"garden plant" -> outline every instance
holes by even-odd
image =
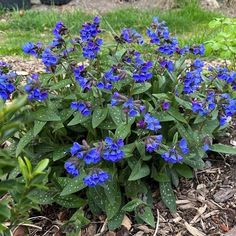
[[[194,169],[205,168],[203,158],[207,158],[207,152],[212,151],[223,153],[236,154],[235,148],[214,141],[218,134],[223,132],[236,112],[236,100],[234,96],[236,73],[222,68],[206,68],[200,57],[204,55],[205,50],[204,45],[196,45],[180,46],[177,39],[171,35],[165,22],[155,17],[147,29],[146,36],[142,36],[134,29],[126,28],[119,34],[111,30],[114,41],[107,43],[102,39],[103,31],[100,27],[100,18],[96,17],[90,22],[84,23],[77,37],[72,37],[70,31],[62,22],[58,22],[53,30],[54,40],[48,44],[29,42],[22,47],[24,52],[42,60],[47,72],[40,74],[33,74],[25,78],[17,76],[11,71],[10,66],[4,63],[0,63],[0,97],[2,102],[0,116],[1,127],[0,136],[2,142],[8,141],[8,144],[0,153],[3,162],[7,164],[6,169],[0,172],[1,180],[0,190],[2,195],[8,192],[0,207],[1,231],[5,230],[6,234],[20,223],[27,222],[31,212],[28,206],[40,210],[40,206],[52,204],[74,209],[73,214],[62,228],[69,236],[78,233],[82,227],[88,224],[92,214],[97,215],[106,214],[108,228],[113,230],[119,228],[125,214],[132,215],[136,222],[144,222],[155,228],[155,221],[152,210],[153,206],[152,191],[159,188],[160,196],[171,212],[176,212],[175,197],[172,187],[178,187],[179,177],[192,178]]]

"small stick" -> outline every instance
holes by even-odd
[[[157,211],[157,219],[155,231],[153,235],[154,236],[156,236],[158,231],[159,225],[159,220],[160,216],[158,208]]]

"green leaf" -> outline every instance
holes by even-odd
[[[77,113],[74,117],[68,124],[68,126],[71,126],[83,123],[90,119],[90,116],[84,116],[80,113]]]
[[[124,139],[129,135],[131,131],[131,127],[130,124],[121,124],[121,126],[120,124],[116,130],[115,135],[116,138],[120,138]]]
[[[25,163],[21,157],[19,157],[18,160],[18,164],[20,168],[20,171],[23,177],[26,182],[29,180],[29,176],[28,169]]]
[[[33,131],[34,137],[38,135],[43,128],[47,122],[44,122],[36,120],[34,123]]]
[[[160,192],[162,200],[166,206],[170,209],[170,211],[174,213],[175,211],[176,213],[176,201],[174,193],[170,182],[160,182],[159,184],[160,188]]]
[[[149,175],[150,174],[150,170],[148,166],[149,165],[143,164],[142,165],[141,160],[139,160],[135,165],[130,175],[128,180],[130,181],[134,181],[140,179]]]
[[[61,196],[57,197],[55,201],[56,201],[56,203],[66,208],[79,208],[85,205],[86,203],[87,202],[83,199],[78,197],[79,196],[73,195],[69,195],[71,196]]]
[[[72,145],[64,147],[58,147],[54,148],[57,149],[53,152],[52,157],[53,155],[53,161],[55,161],[59,160],[65,156],[66,156],[67,152],[66,153],[67,149]]]
[[[138,213],[137,216],[143,220],[145,222],[154,228],[155,227],[155,223],[154,218],[152,211],[150,207],[146,206],[146,207],[140,210],[142,211]]]
[[[172,107],[172,108],[169,109],[168,112],[170,115],[178,121],[182,122],[187,124],[187,122],[183,116],[182,113],[181,113],[177,110]]]
[[[184,164],[177,164],[172,167],[177,171],[177,173],[181,176],[182,176],[186,178],[193,178],[193,172],[191,168]]]
[[[108,226],[109,230],[114,230],[120,227],[122,222],[124,218],[124,213],[121,211],[112,218],[108,220]]]
[[[121,210],[125,212],[131,212],[135,210],[137,206],[138,207],[140,205],[145,205],[147,204],[140,199],[136,198],[137,199],[134,199],[126,204],[127,205],[123,206]]]
[[[33,129],[30,129],[26,134],[25,133],[23,137],[22,137],[17,145],[16,152],[16,156],[17,156],[21,153],[25,146],[31,142],[34,137],[33,133]]]
[[[202,158],[197,155],[193,156],[192,156],[184,159],[184,163],[195,169],[203,169],[205,165],[204,160],[203,162]]]
[[[55,202],[55,198],[57,194],[58,189],[57,191],[55,188],[50,188],[50,190],[43,190],[37,189],[31,190],[31,192],[27,195],[32,201],[37,203],[38,204],[53,204],[51,203]]]
[[[10,219],[11,215],[11,212],[10,207],[8,207],[7,201],[1,200],[0,205],[0,216],[1,214],[4,218],[9,219]]]
[[[95,128],[105,120],[107,116],[108,110],[108,108],[98,108],[94,110],[92,117],[92,127]]]
[[[74,178],[70,179],[69,183],[65,186],[60,195],[63,196],[69,195],[71,194],[79,191],[86,187],[84,184],[83,179],[85,177],[85,173],[80,173],[80,175]]]
[[[41,108],[35,112],[32,113],[32,117],[33,116],[35,120],[44,121],[60,121],[60,117],[52,110],[48,108]]]
[[[191,103],[180,98],[176,96],[175,97],[175,98],[178,103],[178,104],[187,109],[191,110],[192,108],[192,107]]]
[[[112,119],[116,125],[119,125],[123,123],[124,122],[123,120],[123,116],[124,116],[123,112],[121,108],[116,106],[109,106],[109,113]]]
[[[136,83],[133,88],[132,95],[140,94],[145,92],[151,88],[151,84],[147,82],[143,83]]]
[[[234,154],[232,155],[236,154],[236,149],[235,147],[223,144],[213,144],[210,148],[210,150],[215,152],[229,154]]]
[[[34,170],[34,174],[36,175],[37,174],[41,174],[47,167],[49,163],[49,159],[44,159],[40,161],[36,166]]]
[[[165,172],[158,172],[156,168],[153,166],[152,169],[151,177],[156,181],[159,182],[170,182],[170,178],[168,174]]]
[[[56,83],[52,83],[54,84],[50,87],[51,90],[55,90],[59,89],[64,88],[68,85],[69,85],[73,82],[69,79],[64,79]]]

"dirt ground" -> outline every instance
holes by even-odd
[[[50,6],[41,4],[39,0],[31,0],[32,4],[32,9],[37,10],[41,10],[54,9],[62,11],[80,9],[87,12],[94,13],[103,13],[117,9],[127,7],[132,7],[142,9],[153,8],[157,8],[165,10],[171,8],[176,7],[175,0],[118,0],[73,0],[66,5],[58,6]],[[204,4],[204,7],[211,10],[215,10],[219,11],[228,16],[232,17],[236,17],[236,0],[218,0],[219,5],[219,9],[212,9],[212,6],[208,4]],[[205,0],[201,0],[202,2],[207,1]]]

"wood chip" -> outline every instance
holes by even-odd
[[[207,207],[206,203],[205,205],[197,209],[198,213],[196,215],[190,223],[191,224],[193,224],[197,222],[199,218],[200,221],[199,217],[206,211]]]
[[[122,225],[129,231],[131,229],[132,225],[132,223],[130,219],[125,215],[124,217],[121,225]]]
[[[186,222],[184,224],[188,232],[192,234],[190,235],[197,236],[206,236],[206,234],[204,234],[204,233],[200,231],[196,228],[192,226]]]

